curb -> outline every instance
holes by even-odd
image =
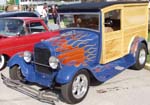
[[[150,63],[146,63],[144,68],[148,70],[150,70]]]

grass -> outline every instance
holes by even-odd
[[[148,41],[150,41],[150,31],[148,34]]]
[[[150,53],[147,57],[147,63],[150,63]],[[148,40],[150,43],[150,31],[148,34]]]
[[[150,63],[150,54],[148,55],[147,56],[147,63]]]
[[[49,19],[49,21],[47,21],[51,24],[55,24],[54,23],[53,19]]]

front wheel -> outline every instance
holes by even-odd
[[[89,73],[85,70],[82,70],[78,72],[74,77],[72,81],[66,84],[62,85],[61,90],[62,95],[66,102],[70,103],[71,104],[75,104],[83,100],[87,93],[89,88],[90,81],[89,77]]]
[[[24,76],[22,75],[20,67],[18,65],[14,65],[16,66],[11,67],[9,71],[9,75],[11,79],[16,80],[24,81],[22,80],[24,80]]]
[[[0,70],[4,69],[6,66],[6,57],[4,55],[0,55]]]
[[[141,43],[136,54],[136,62],[131,68],[138,70],[142,69],[143,68],[144,68],[147,58],[147,49],[145,44],[143,43]]]

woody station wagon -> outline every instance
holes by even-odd
[[[26,51],[24,52],[20,52],[10,59],[8,63],[10,76],[11,80],[2,75],[4,82],[7,86],[20,91],[24,93],[27,93],[36,98],[43,101],[49,101],[53,98],[48,97],[49,92],[43,91],[43,89],[37,90],[36,89],[36,93],[30,90],[35,90],[34,88],[27,90],[30,86],[25,85],[25,81],[26,82],[36,83],[42,86],[47,87],[53,92],[58,85],[60,88],[63,99],[68,103],[74,104],[79,102],[83,100],[87,94],[89,89],[91,77],[99,81],[104,82],[108,80],[130,67],[134,69],[139,70],[143,68],[146,61],[146,57],[148,53],[147,44],[146,40],[148,36],[148,2],[101,2],[99,3],[84,3],[67,5],[61,6],[58,10],[58,17],[60,28],[60,34],[59,36],[48,39],[36,44],[33,52]],[[16,82],[16,80],[20,80],[20,82]],[[26,88],[22,87],[26,86]]]

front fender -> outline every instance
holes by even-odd
[[[72,66],[66,66],[62,68],[58,73],[56,77],[56,82],[62,84],[68,83],[69,82],[73,79],[75,75],[78,71],[84,69],[81,67],[77,67],[79,68]]]
[[[14,55],[8,62],[7,65],[9,67],[11,67],[15,65],[20,65],[23,60],[22,57],[19,56],[19,54]]]
[[[15,55],[8,61],[8,63],[7,64],[9,68],[14,67],[12,66],[16,65],[20,66],[22,74],[23,74],[23,76],[27,78],[29,75],[30,77],[29,73],[29,69],[33,68],[32,65],[30,65],[26,63],[25,62],[22,56],[20,55],[23,55],[19,53]]]

